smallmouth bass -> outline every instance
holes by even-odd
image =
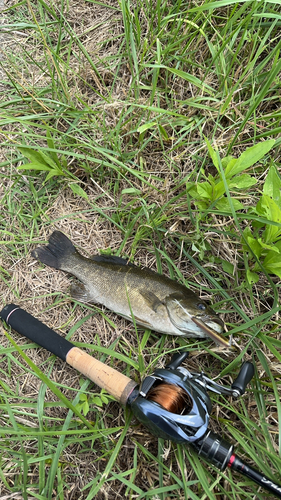
[[[82,283],[71,288],[71,296],[80,302],[101,304],[130,321],[135,320],[136,324],[163,334],[202,338],[210,337],[218,344],[225,347],[229,347],[231,343],[220,335],[224,329],[224,323],[212,309],[194,293],[183,285],[167,277],[147,269],[142,269],[132,264],[128,264],[126,260],[116,256],[99,255],[89,258],[82,256],[76,249],[68,237],[59,231],[54,231],[51,235],[47,246],[39,247],[31,252],[32,256],[45,265],[70,273],[79,279]]]

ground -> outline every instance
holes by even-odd
[[[191,6],[183,2],[70,2],[7,2],[1,39],[4,45],[1,84],[1,177],[0,192],[2,207],[1,234],[1,304],[17,304],[80,347],[138,382],[155,368],[165,366],[175,350],[188,346],[191,355],[184,365],[192,371],[205,371],[211,378],[223,375],[222,382],[229,387],[237,374],[243,360],[255,360],[256,379],[240,401],[215,398],[210,427],[238,446],[239,454],[268,475],[279,474],[278,429],[280,362],[280,322],[277,301],[280,284],[279,276],[260,272],[257,283],[248,283],[245,270],[257,271],[240,237],[245,228],[261,222],[254,209],[260,197],[270,164],[280,165],[280,75],[278,71],[279,24],[266,27],[267,17],[258,9],[252,17],[246,5],[196,12],[192,18]],[[269,499],[268,494],[240,476],[221,473],[201,462],[189,448],[156,439],[115,401],[99,398],[100,390],[60,360],[3,326],[1,333],[1,395],[1,498],[82,499],[152,498],[157,499]],[[42,266],[31,255],[32,248],[45,243],[54,229],[64,232],[85,257],[103,252],[126,257],[134,263],[171,276],[214,305],[232,335],[239,355],[223,350],[211,342],[164,336],[138,328],[102,307],[73,302],[68,290],[74,278],[61,271]],[[250,146],[274,137],[277,146],[247,171],[256,184],[225,193],[244,205],[236,212],[205,197],[195,199],[193,186],[219,176],[209,155],[206,136],[222,159],[229,154],[237,158]],[[29,357],[25,360],[17,346]]]

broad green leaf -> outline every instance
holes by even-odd
[[[100,407],[104,406],[103,405],[103,403],[100,397],[98,396],[94,396],[92,399],[92,403]]]
[[[78,411],[82,411],[85,416],[86,416],[89,411],[89,404],[87,399],[82,403],[83,402],[77,403],[79,404],[75,406],[80,410]]]
[[[197,185],[197,191],[200,196],[200,197],[210,199],[208,200],[212,200],[213,196],[213,188],[208,182],[204,182]]]
[[[50,156],[46,154],[42,151],[39,151],[39,153],[42,158],[42,160],[52,168],[56,169],[57,170],[59,169],[60,171],[60,166],[57,165]]]
[[[51,169],[48,165],[37,162],[30,162],[32,163],[27,163],[16,168],[19,170],[31,170],[46,171],[50,171]]]
[[[277,253],[279,253],[279,249],[273,244],[265,244],[260,237],[259,239],[258,237],[257,241],[261,246],[263,249],[276,252]]]
[[[252,238],[252,232],[250,228],[251,227],[246,226],[243,232],[243,237],[242,241],[243,249],[246,253],[248,250],[248,248],[244,241],[246,240],[248,243],[248,238]]]
[[[53,161],[51,157],[46,154],[42,151],[36,151],[30,148],[22,146],[18,148],[21,153],[32,162],[35,163],[45,164],[50,166],[51,168],[58,169],[58,165]]]
[[[215,204],[216,208],[220,210],[229,212],[231,209],[228,199],[224,197],[223,199],[218,200]],[[243,210],[244,208],[241,202],[238,200],[234,198],[232,198],[233,208],[234,206],[235,211],[239,210]]]
[[[232,170],[234,170],[236,164],[238,160],[236,158],[230,157],[230,159],[228,163],[226,164],[225,169],[225,175],[226,179],[230,179],[235,173],[233,175]],[[224,165],[223,161],[222,160],[222,165]]]
[[[268,196],[275,200],[279,207],[281,208],[281,180],[279,175],[275,166],[271,166],[267,175],[263,188],[263,193]]]
[[[276,202],[269,196],[265,194],[263,194],[256,207],[257,212],[261,214],[262,215],[269,215],[268,220],[272,220],[276,222],[280,222],[281,210]]]
[[[222,260],[222,267],[225,272],[232,276],[233,276],[234,272],[234,265],[228,261],[224,260]]]
[[[50,179],[56,176],[60,176],[63,175],[63,172],[59,170],[51,169],[47,175],[45,180],[44,183],[45,183]]]
[[[280,240],[274,244],[276,245],[274,246],[278,247],[280,255],[281,253],[281,240]]]
[[[188,192],[188,194],[192,197],[197,195],[196,183],[187,181],[185,185],[186,187],[186,192]]]
[[[228,164],[232,161],[234,161],[234,164],[237,160],[237,159],[230,155],[227,156],[221,159],[221,163],[224,170],[225,170]]]
[[[49,164],[45,162],[40,153],[41,152],[36,151],[33,149],[23,146],[19,147],[18,146],[18,150],[22,153],[22,155],[28,159],[34,164],[36,164],[36,163],[48,165]]]
[[[236,176],[230,180],[228,182],[229,189],[234,188],[241,189],[245,189],[250,187],[256,184],[257,180],[253,177],[248,174],[242,174],[238,176]]]
[[[78,195],[87,200],[88,199],[88,195],[87,194],[78,184],[74,183],[70,183],[69,186],[73,192],[73,193]]]
[[[109,399],[105,394],[101,393],[100,395],[101,399],[104,404],[108,404],[109,403]]]
[[[144,133],[147,130],[152,128],[154,129],[157,124],[157,122],[153,121],[155,122],[150,122],[140,126],[139,128],[138,126],[137,132],[140,134]]]
[[[259,258],[260,257],[262,252],[262,248],[258,240],[256,239],[251,236],[247,236],[246,239],[247,242],[254,255]]]
[[[46,135],[48,147],[51,149],[55,149],[55,146],[52,135],[51,134],[49,128],[47,128],[46,131]]]
[[[198,209],[204,211],[209,207],[210,203],[209,203],[205,201],[202,200],[204,199],[199,199],[199,198],[198,196],[196,200],[196,204],[198,208]]]
[[[216,183],[216,179],[213,175],[209,174],[208,175],[207,179],[210,184],[214,186]],[[202,171],[203,172],[204,172],[203,168]]]
[[[49,149],[55,150],[55,144],[52,136],[49,130],[49,128],[47,128],[46,132],[47,144]],[[48,153],[49,155],[53,160],[56,163],[57,167],[60,167],[60,163],[62,163],[63,164],[62,160],[60,161],[58,156],[56,152],[54,151],[49,151]],[[66,168],[67,164],[64,164],[64,165]]]
[[[264,268],[271,274],[274,274],[281,278],[281,257],[280,253],[277,253],[273,251],[269,251],[264,260],[263,263]]]
[[[264,228],[265,222],[266,221],[262,222],[261,220],[257,219],[252,219],[252,227],[255,228],[259,229]],[[248,215],[251,215],[252,214],[252,210],[249,210],[248,213]]]
[[[237,160],[237,161],[234,165],[232,161],[226,168],[225,173],[226,177],[232,177],[237,174],[247,169],[253,165],[266,155],[275,144],[275,140],[268,140],[259,143],[251,147],[246,149]]]
[[[217,198],[218,199],[225,194],[225,186],[223,181],[219,181],[215,186],[213,190],[213,194],[212,199],[214,202]]]
[[[89,409],[89,405],[88,401],[85,401],[84,405],[83,406],[83,410],[85,417],[88,413],[90,408]]]
[[[165,129],[162,125],[159,124],[158,126],[161,134],[163,138],[163,139],[168,141],[169,139],[169,137]]]
[[[259,280],[259,275],[257,273],[253,272],[248,269],[246,273],[247,280],[250,284],[254,284],[258,282]]]
[[[281,209],[275,201],[269,196],[264,194],[259,202],[256,207],[257,211],[262,209],[262,214],[270,221],[275,222],[281,225]],[[281,228],[277,226],[271,224],[267,224],[264,232],[263,233],[263,239],[267,244],[275,241],[281,234]]]
[[[258,202],[256,206],[255,211],[260,215],[264,217],[266,213],[266,203],[262,196]]]
[[[141,190],[134,188],[126,188],[122,190],[122,194],[141,195],[140,194],[142,193]]]

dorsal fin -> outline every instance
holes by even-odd
[[[102,255],[95,255],[91,257],[91,259],[97,262],[100,262],[109,263],[127,266],[130,265],[130,266],[134,266],[135,265],[129,262],[128,261],[128,260],[117,256],[104,254],[100,254]]]

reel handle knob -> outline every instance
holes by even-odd
[[[247,384],[250,382],[254,375],[254,365],[250,362],[245,362],[242,366],[238,375],[236,379],[233,383],[231,387],[231,388],[234,392],[234,396],[236,396],[236,393],[235,395],[236,392],[238,397],[239,396],[243,395],[246,389]]]
[[[189,354],[189,351],[181,351],[183,352],[178,352],[174,353],[172,357],[170,363],[165,367],[171,370],[175,370],[182,364],[184,360],[188,358]]]

